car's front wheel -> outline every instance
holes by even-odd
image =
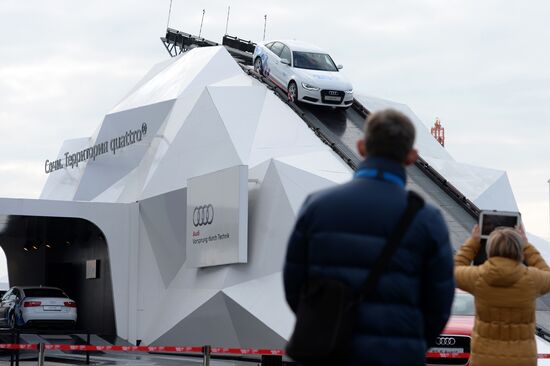
[[[294,81],[290,81],[289,85],[288,86],[288,100],[291,102],[297,102],[298,100],[298,90],[297,85]]]
[[[254,62],[254,70],[261,75],[262,75],[262,62],[260,57],[257,57]]]

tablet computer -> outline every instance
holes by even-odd
[[[480,213],[479,224],[482,239],[487,239],[493,230],[498,227],[505,227],[518,228],[521,224],[521,214],[518,212],[496,211],[483,211]]]

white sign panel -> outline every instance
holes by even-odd
[[[187,259],[193,267],[203,267],[234,263],[247,263],[248,189],[248,166],[237,166],[187,180],[187,207],[186,216],[187,238]]]
[[[87,260],[86,263],[86,279],[97,279],[98,277],[98,270],[99,260]]]

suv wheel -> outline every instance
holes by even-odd
[[[291,81],[288,86],[288,100],[291,102],[297,102],[298,100],[298,91],[297,84],[293,81]]]
[[[17,327],[16,321],[15,314],[13,311],[12,313],[10,313],[8,320],[8,325],[10,329],[16,329]]]
[[[254,62],[254,69],[258,74],[263,75],[262,70],[262,62],[260,57],[257,57]]]

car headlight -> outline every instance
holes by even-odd
[[[348,89],[350,90],[346,90],[345,93],[350,94],[354,93],[353,92],[353,89]]]
[[[321,89],[310,84],[302,82],[301,84],[304,89],[311,91],[318,91]]]

